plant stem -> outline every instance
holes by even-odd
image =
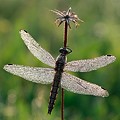
[[[67,45],[67,37],[68,25],[66,21],[65,20],[64,31],[64,45],[65,49]]]
[[[61,120],[64,120],[64,89],[62,87],[61,100]],[[66,48],[67,44],[67,39],[68,25],[66,21],[65,20],[64,29],[64,48]]]
[[[62,87],[62,89],[61,93],[62,91],[61,96],[61,102],[62,100],[61,104],[62,102],[61,107],[61,120],[64,120],[64,89]]]

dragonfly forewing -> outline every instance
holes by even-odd
[[[96,70],[109,64],[115,61],[116,57],[114,56],[108,55],[104,55],[106,56],[95,57],[97,58],[91,59],[81,60],[73,61],[66,63],[64,71],[65,70],[70,71],[76,72],[80,71],[78,72],[88,72],[94,70]]]
[[[52,83],[52,80],[53,82],[55,72],[54,69],[48,68],[33,67],[25,66],[21,65],[7,64],[9,65],[5,65],[4,68],[6,71],[18,76],[19,76],[29,81],[31,81],[37,83],[48,84]]]
[[[50,53],[49,53],[40,46],[33,38],[30,34],[23,30],[20,31],[21,37],[28,48],[32,54],[42,62],[52,67],[55,67],[55,60]]]
[[[106,90],[95,84],[90,83],[74,76],[69,74],[69,73],[64,72],[62,76],[61,83],[61,87],[69,91],[80,94],[92,95],[97,96],[107,97],[109,95],[107,91],[108,90]]]

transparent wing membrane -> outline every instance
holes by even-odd
[[[107,97],[109,95],[107,91],[99,86],[98,85],[87,82],[81,79],[69,74],[65,72],[64,72],[62,76],[61,83],[61,87],[69,91],[80,94],[92,95],[97,96]]]
[[[23,30],[20,31],[21,37],[28,48],[32,54],[36,57],[42,62],[52,67],[55,67],[55,61],[53,57],[52,57],[50,53],[49,53],[40,46],[33,38],[30,34]]]
[[[4,68],[5,70],[13,74],[21,77],[29,81],[31,81],[37,83],[48,84],[52,83],[54,76],[55,72],[54,69],[48,68],[33,67],[18,65],[10,64],[12,65],[5,65]]]
[[[99,68],[103,67],[115,61],[116,57],[114,56],[109,55],[105,55],[105,56],[98,57],[93,59],[80,60],[68,62],[65,66],[65,69],[64,70],[76,72],[78,71],[81,72],[87,72],[98,69]]]

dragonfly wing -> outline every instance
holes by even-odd
[[[102,56],[92,59],[81,60],[73,61],[66,63],[65,68],[64,70],[76,72],[78,71],[81,72],[87,72],[98,69],[99,68],[103,67],[115,61],[116,57],[114,56],[108,55],[104,55],[106,56]]]
[[[27,80],[37,83],[47,84],[52,83],[52,80],[53,82],[55,72],[54,69],[48,68],[33,67],[19,65],[9,64],[7,65],[5,65],[4,68],[6,71],[18,76],[19,76]]]
[[[62,74],[61,85],[61,87],[69,91],[80,94],[92,95],[97,96],[107,97],[109,95],[107,91],[99,86],[95,84],[90,83],[79,78],[69,74],[65,72]]]
[[[52,67],[55,67],[55,60],[50,53],[49,53],[45,50],[35,41],[31,35],[24,30],[22,30],[20,31],[21,37],[28,48],[32,54],[42,62]]]

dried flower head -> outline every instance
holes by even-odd
[[[56,19],[55,23],[59,26],[64,22],[66,22],[70,29],[71,28],[70,25],[71,20],[74,24],[75,23],[76,28],[79,24],[78,25],[78,21],[85,22],[83,20],[79,19],[77,15],[73,12],[71,12],[71,7],[66,11],[64,11],[62,12],[58,10],[50,10],[53,12],[57,14],[58,16]]]

